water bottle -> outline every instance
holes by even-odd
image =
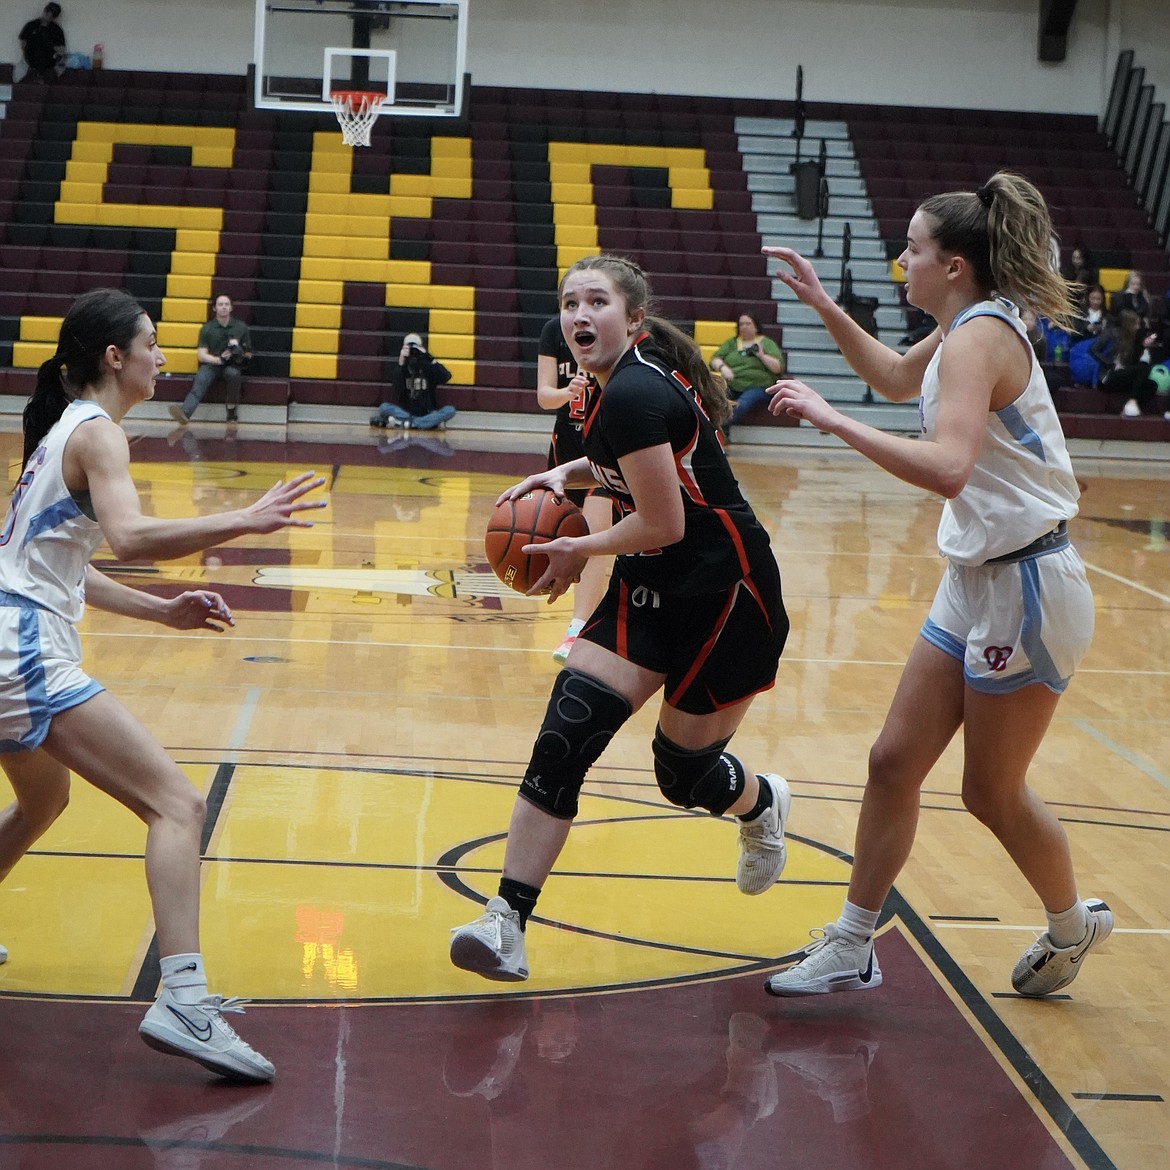
[[[103,68],[104,48],[103,43],[96,43],[93,48],[92,59],[92,67],[95,71]]]

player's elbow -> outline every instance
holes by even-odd
[[[111,530],[103,527],[103,535],[115,558],[119,561],[126,562],[147,559],[152,559],[152,551],[144,533],[131,526],[120,526]]]
[[[127,562],[144,559],[147,554],[139,541],[107,535],[106,539],[115,559],[121,562]]]
[[[656,535],[655,546],[664,548],[679,542],[685,534],[685,516],[680,515],[676,518],[672,516],[656,526]]]
[[[940,470],[934,490],[947,499],[953,499],[959,495],[966,485],[970,474],[970,468],[965,466],[957,466],[953,467],[945,467]]]

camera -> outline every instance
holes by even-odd
[[[238,339],[230,338],[227,343],[226,352],[227,356],[223,359],[226,364],[234,367],[241,368],[247,364],[248,358]]]
[[[742,350],[742,352],[745,356],[756,356],[760,351],[760,347],[758,343],[753,343]]]

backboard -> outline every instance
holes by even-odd
[[[468,0],[256,0],[254,105],[257,109],[329,112],[331,90],[362,90],[386,93],[383,115],[460,116],[463,104]]]

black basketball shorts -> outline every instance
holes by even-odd
[[[684,596],[656,591],[623,576],[620,558],[613,572],[607,592],[578,637],[597,644],[646,669],[664,675],[664,699],[669,705],[689,714],[708,714],[743,701],[773,686],[790,624],[783,603],[780,576],[774,560],[769,555],[746,577],[720,593]]]

